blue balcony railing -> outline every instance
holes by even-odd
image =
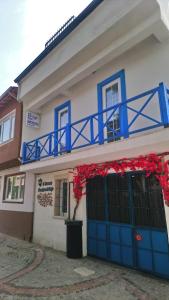
[[[162,82],[159,86],[128,99],[124,102],[115,105],[109,108],[88,116],[82,119],[72,123],[56,131],[51,132],[29,142],[23,144],[22,159],[23,163],[27,163],[39,160],[43,158],[69,153],[74,150],[89,146],[96,144],[102,144],[106,142],[110,142],[129,137],[140,133],[141,132],[151,130],[159,126],[167,127],[169,124],[169,91]]]

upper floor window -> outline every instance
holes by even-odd
[[[120,87],[120,83],[119,80],[114,80],[114,81],[110,83],[103,88],[103,104],[104,108],[109,109],[104,116],[107,127],[106,125],[105,130],[105,138],[107,137],[108,142],[110,142],[115,141],[120,139],[121,138],[115,136],[120,133],[120,112],[119,108],[114,109],[114,106],[120,103],[121,101]],[[112,106],[112,110],[111,108]]]
[[[7,142],[8,141],[14,137],[15,121],[15,112],[13,112],[9,114],[2,119],[0,121],[0,144],[3,143]]]

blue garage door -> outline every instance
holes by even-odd
[[[154,176],[146,178],[145,174],[141,172],[135,173],[128,173],[124,176],[113,174],[103,177],[98,176],[89,180],[87,184],[87,205],[88,227],[88,255],[95,256],[99,258],[107,260],[127,266],[135,268],[169,278],[169,258],[168,239],[166,227],[165,214],[161,189],[158,182]]]

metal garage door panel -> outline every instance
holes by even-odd
[[[120,227],[117,225],[110,225],[110,241],[111,243],[120,244]]]
[[[106,223],[101,224],[103,223],[97,223],[97,239],[100,240],[104,240],[104,242],[107,238],[107,228],[105,227],[107,227]]]
[[[144,249],[138,249],[137,254],[137,267],[141,269],[142,270],[153,272],[153,263],[152,252],[148,250]]]
[[[128,266],[134,266],[133,253],[133,242],[132,231],[132,227],[130,226],[119,224],[109,224],[110,232],[110,244],[111,242],[110,249],[110,257],[111,261],[119,263]]]
[[[88,255],[95,256],[97,255],[97,250],[96,252],[97,246],[97,241],[96,240],[92,238],[88,238]]]
[[[133,230],[131,226],[130,227],[128,226],[129,227],[125,226],[121,226],[121,230],[120,234],[121,238],[121,244],[124,245],[133,246]]]
[[[160,275],[162,275],[168,277],[169,277],[169,258],[168,254],[160,253],[155,252],[154,255],[154,271]]]
[[[109,175],[104,178],[97,177],[90,180],[87,190],[88,231],[88,254],[120,264],[127,266],[132,267],[158,275],[169,278],[169,262],[168,239],[165,221],[165,214],[161,190],[157,181],[153,178],[146,178],[144,173],[139,172],[135,173],[129,173],[122,177],[117,177],[114,175]]]
[[[108,258],[107,247],[107,242],[105,241],[97,241],[97,244],[96,255],[101,258],[106,259]]]
[[[121,246],[122,260],[122,264],[128,266],[132,267],[134,266],[134,262],[133,249],[132,247]]]
[[[88,237],[92,238],[96,238],[96,225],[97,223],[93,221],[88,221]]]
[[[168,237],[166,232],[160,231],[152,231],[152,244],[154,251],[158,251],[166,253],[168,253]]]
[[[114,262],[121,264],[122,263],[121,252],[120,245],[112,244],[110,246],[110,259],[113,263]]]
[[[137,248],[147,249],[152,250],[151,235],[151,231],[147,229],[143,230],[145,229],[137,229],[136,227],[135,236],[136,244]],[[140,240],[137,240],[137,236],[141,237],[140,238]]]

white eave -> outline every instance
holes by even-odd
[[[152,35],[161,43],[169,39],[169,23],[167,18],[168,14],[164,6],[159,4],[163,0],[121,0],[115,1],[116,5],[112,1],[106,0],[89,16],[57,47],[21,81],[19,92],[19,101],[27,101],[27,108],[33,110],[38,109],[48,101],[68,90],[73,85],[86,77],[99,68]]]

